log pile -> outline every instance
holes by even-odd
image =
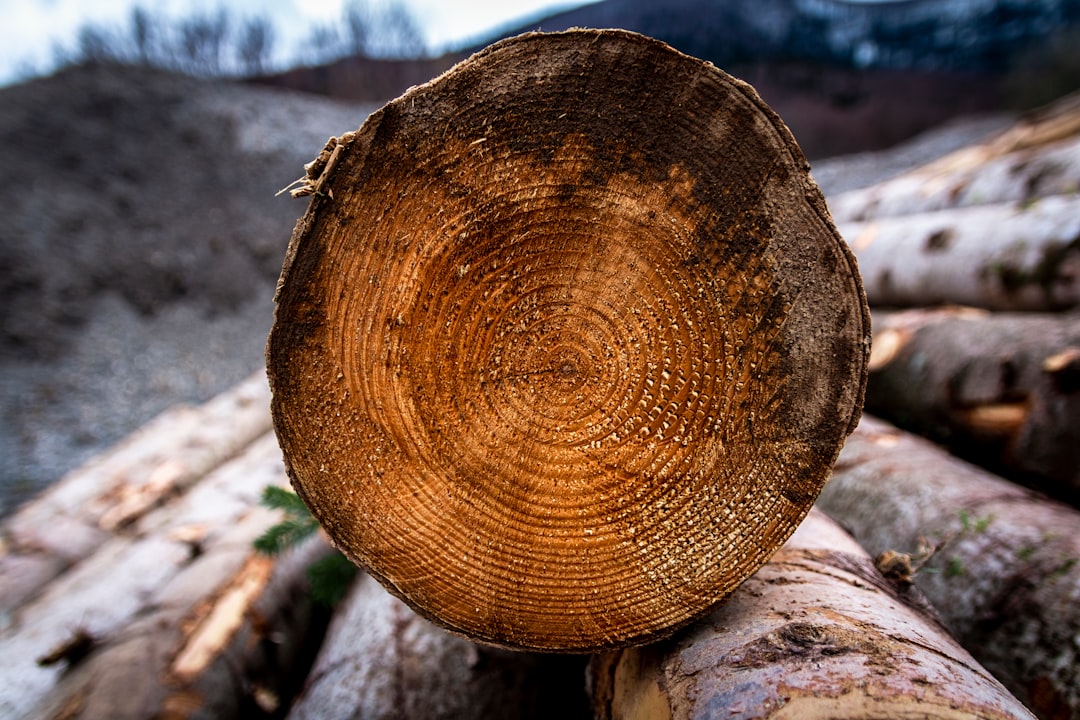
[[[1006,133],[877,186],[829,199],[838,224],[857,256],[874,314],[874,346],[866,409],[1015,480],[1074,504],[1080,499],[1080,394],[1080,205],[1080,96],[1072,96],[1032,114]]]
[[[272,361],[278,435],[271,430],[271,395],[264,373],[203,406],[169,411],[99,458],[72,472],[0,525],[0,718],[422,717],[709,718],[1080,718],[1080,511],[1076,510],[1080,409],[1080,323],[1074,307],[1080,286],[1075,204],[1080,108],[1069,101],[1026,119],[1008,133],[880,186],[830,199],[840,231],[870,273],[866,284],[874,321],[874,353],[867,358],[858,303],[817,325],[782,293],[791,285],[841,294],[828,278],[798,273],[809,257],[785,246],[768,260],[780,268],[771,282],[741,289],[769,300],[757,307],[721,298],[729,318],[745,312],[746,338],[783,337],[787,318],[819,341],[846,316],[844,341],[857,349],[838,362],[837,347],[805,344],[797,357],[843,390],[830,400],[835,417],[815,452],[793,453],[769,423],[790,423],[775,376],[796,357],[770,361],[775,342],[747,361],[727,360],[730,382],[758,390],[716,412],[746,412],[745,438],[732,430],[725,438],[761,445],[749,475],[781,453],[782,502],[740,529],[768,548],[717,598],[690,597],[691,616],[615,636],[627,611],[619,604],[568,596],[552,602],[567,622],[545,616],[539,595],[517,592],[542,630],[582,639],[567,655],[537,652],[539,634],[525,635],[488,609],[476,626],[463,623],[424,584],[434,571],[415,560],[415,544],[441,558],[481,551],[471,538],[493,520],[481,513],[450,529],[435,524],[444,508],[485,507],[482,495],[454,499],[423,467],[403,498],[418,499],[424,521],[368,557],[303,473],[325,473],[295,439],[281,450],[284,387],[300,376],[299,365]],[[453,444],[479,422],[488,401],[501,419],[525,424],[527,402],[538,398],[556,408],[529,426],[538,436],[552,417],[568,425],[600,398],[582,378],[602,371],[606,357],[638,357],[593,307],[534,328],[539,342],[506,348],[480,396],[468,399],[465,384],[442,385],[455,364],[423,377],[409,375],[418,347],[405,341],[422,319],[393,294],[420,273],[419,262],[395,269],[386,255],[363,273],[365,287],[390,287],[372,318],[357,314],[340,298],[320,308],[309,283],[296,301],[288,346],[343,348],[352,362],[370,350],[383,360],[373,379],[321,361],[313,367],[342,398],[412,381],[413,416],[393,419],[375,402],[362,414],[310,391],[298,401],[347,419],[297,425],[299,435],[345,438],[358,427],[368,434],[356,472],[372,480],[362,505],[411,458],[389,453],[390,428],[437,441],[428,450],[482,463],[480,450]],[[375,572],[358,576],[331,617],[311,601],[306,568],[333,551],[320,535],[275,558],[256,553],[252,542],[281,517],[258,504],[262,490],[294,481],[338,543]],[[657,480],[683,455],[645,456],[667,434],[682,448],[694,426],[650,399],[705,408],[697,364],[644,376],[638,454],[603,454],[603,441],[579,453],[597,473],[625,479],[630,469]],[[460,366],[469,351],[499,336],[500,327],[445,299],[461,291],[480,304],[484,289],[470,278],[500,265],[493,250],[474,258],[461,250],[433,255],[447,275],[427,302],[450,309],[441,327],[464,326],[465,342],[443,347]],[[520,292],[536,301],[521,315],[502,297],[506,333],[536,323],[538,307],[588,306],[567,277],[529,286],[526,273],[559,253],[582,254],[566,233],[563,245],[511,259],[501,293]],[[769,165],[765,179],[783,187],[764,204],[806,222],[796,235],[823,237],[828,248],[813,259],[836,271],[846,258],[812,185],[800,185],[799,155],[792,166]],[[657,199],[628,184],[636,155],[609,172],[620,184],[613,201],[588,185],[602,173],[555,153],[532,171],[570,168],[577,186],[541,183],[550,197],[585,194],[593,222],[615,203]],[[698,268],[704,256],[670,258],[643,246],[659,264],[640,313],[673,312],[689,323],[713,321],[679,305],[694,288],[674,268]],[[358,179],[345,143],[333,141],[300,187],[317,209],[345,200],[333,169]],[[643,575],[689,558],[691,568],[718,565],[716,557],[700,557],[701,535],[681,557],[664,550],[664,535],[635,538],[659,546],[614,557]],[[653,214],[671,225],[695,215],[686,191],[693,178],[670,173],[654,178],[668,204]],[[545,559],[605,557],[600,514],[579,517],[582,545],[532,551]],[[510,176],[498,176],[497,121],[469,143],[442,137],[495,175],[491,187],[510,187]],[[357,145],[363,151],[417,153],[418,144],[391,142],[403,121],[390,110]],[[526,488],[542,487],[535,444],[502,459]],[[295,278],[322,262],[354,263],[332,249],[307,256],[294,247],[289,257]],[[484,510],[514,543],[522,543],[519,516]],[[674,354],[699,338],[667,327],[657,344]],[[417,248],[393,222],[370,246]],[[486,188],[444,164],[433,175],[476,193]],[[555,453],[564,480],[580,493],[584,470]],[[434,408],[455,419],[437,432],[415,419]],[[865,360],[869,411],[858,424],[859,368]],[[621,61],[605,33],[597,33],[588,51]],[[967,232],[1001,240],[979,261]],[[750,250],[722,269],[761,274]],[[604,249],[633,281],[633,258],[610,244]],[[319,317],[343,312],[329,341],[318,338]],[[589,501],[619,516],[612,486]],[[650,329],[629,310],[620,316],[645,343]],[[482,208],[503,223],[507,198],[494,197]],[[737,219],[751,234],[767,228],[765,215]],[[626,227],[604,219],[610,233],[656,221],[646,212]],[[668,580],[660,599],[692,595]],[[550,374],[509,372],[543,360]],[[350,228],[356,220],[330,215],[331,228]],[[593,273],[622,281],[619,273],[597,263]],[[649,518],[638,508],[632,522],[635,536]],[[497,427],[499,444],[516,442],[513,432]],[[602,307],[618,315],[616,301],[602,292]],[[678,516],[691,522],[716,522],[708,514]],[[314,214],[298,226],[300,237],[316,225]],[[763,126],[748,114],[732,126]],[[809,408],[818,386],[797,401]],[[440,387],[459,394],[437,403]],[[568,132],[564,141],[597,147]],[[650,608],[664,606],[638,587]],[[477,230],[459,213],[463,234]],[[431,220],[409,205],[409,219]],[[874,265],[894,257],[903,268]],[[928,264],[901,259],[931,254]],[[672,285],[680,300],[660,297]]]
[[[1072,96],[1051,107],[1028,116],[1014,128],[985,143],[961,150],[926,166],[870,188],[848,192],[829,200],[835,221],[856,252],[870,303],[875,306],[909,307],[950,303],[1000,310],[1047,311],[1067,310],[1080,304],[1080,165],[1080,96]]]
[[[858,258],[873,313],[874,339],[865,409],[889,422],[866,416],[847,444],[817,505],[843,524],[878,561],[883,573],[921,590],[966,649],[1042,718],[1080,718],[1080,655],[1075,641],[1080,625],[1075,609],[1080,592],[1080,364],[1080,228],[1076,204],[1080,183],[1080,97],[1074,96],[1023,118],[1012,130],[876,186],[829,199],[835,219]]]

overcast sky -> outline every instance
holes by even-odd
[[[237,17],[262,15],[271,18],[277,27],[277,44],[284,49],[300,41],[311,24],[339,18],[344,0],[231,0],[227,3],[214,0],[0,0],[0,84],[7,84],[27,70],[44,70],[53,56],[53,48],[57,43],[70,46],[78,27],[91,22],[126,28],[132,6],[139,5],[152,12],[183,15],[224,6]],[[515,21],[531,19],[547,11],[552,12],[596,0],[400,0],[420,23],[429,48],[437,52],[448,47],[482,37]]]

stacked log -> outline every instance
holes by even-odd
[[[246,381],[197,408],[181,406],[166,411],[120,443],[65,476],[5,521],[0,546],[0,616],[11,613],[64,571],[89,557],[116,535],[125,533],[152,509],[180,495],[271,429],[268,414],[269,392],[264,373],[258,372]]]
[[[319,656],[308,677],[306,688],[289,713],[290,720],[342,720],[359,717],[371,720],[392,720],[400,717],[457,720],[500,718],[562,718],[566,720],[589,717],[584,684],[584,660],[579,656],[516,652],[477,644],[449,634],[412,611],[368,576],[360,577],[336,614]]]
[[[866,415],[844,449],[817,504],[844,525],[869,552],[905,555],[894,574],[922,590],[946,623],[973,655],[1044,718],[1080,716],[1080,648],[1075,643],[1080,627],[1080,511],[1048,499],[958,459],[926,441]]]
[[[269,428],[265,377],[261,372],[241,386],[200,407],[169,411],[102,457],[87,463],[3,524],[6,605],[0,635],[0,717],[143,718],[184,710],[183,716],[228,717],[254,702],[272,706],[281,671],[294,662],[312,617],[304,569],[312,559],[330,550],[321,540],[278,560],[256,555],[252,544],[278,517],[258,504],[265,486],[286,484],[279,448]]]
[[[269,353],[276,436],[263,375],[202,407],[173,410],[18,511],[0,530],[0,716],[16,718],[269,717],[831,717],[1030,718],[1080,718],[1080,514],[870,416],[858,423],[866,371],[870,406],[927,436],[963,441],[974,457],[1023,479],[1075,488],[1078,343],[1069,309],[1077,300],[1079,110],[1070,103],[1032,117],[999,138],[874,189],[836,199],[838,232],[790,134],[748,87],[656,44],[613,32],[575,31],[540,53],[539,35],[506,44],[382,110],[364,128],[331,141],[296,191],[313,197],[286,259]],[[308,593],[305,569],[331,550],[319,537],[274,559],[254,553],[253,542],[280,517],[257,505],[263,490],[292,480],[338,545],[373,572],[357,578],[323,634]],[[850,253],[863,263],[877,324],[875,356],[868,357],[868,315]],[[983,308],[886,313],[884,305],[962,302]],[[539,94],[524,113],[511,104],[492,114],[486,99],[509,100],[508,88]],[[676,136],[669,145],[643,142],[656,118]],[[507,256],[491,236],[508,226],[521,246]],[[438,137],[409,133],[409,122],[433,123]],[[738,158],[714,176],[713,158]],[[686,124],[687,102],[705,102]]]
[[[1006,204],[951,209],[900,217],[887,217],[859,223],[839,223],[840,232],[849,240],[858,259],[870,303],[877,307],[909,307],[951,303],[1004,311],[1058,311],[1080,306],[1080,198],[1072,195],[1046,197],[1022,205]]]
[[[866,404],[869,411],[884,416],[910,430],[950,446],[951,450],[1060,498],[1080,501],[1080,313],[1041,314],[995,313],[956,307],[874,313],[874,345]]]
[[[1080,96],[1074,96],[1022,120],[1017,126],[980,145],[972,146],[891,180],[829,199],[833,216],[858,257],[869,301],[876,307],[907,307],[954,303],[999,310],[1054,311],[1075,307],[1080,301],[1080,207],[1076,195],[1080,186]]]
[[[947,718],[1029,718],[1031,713],[965,651],[937,621],[917,592],[889,584],[862,548],[822,512],[815,511],[768,564],[707,618],[667,642],[641,648],[629,648],[595,657],[589,669],[597,718],[828,718],[834,720],[904,717]]]
[[[850,191],[831,198],[829,204],[834,218],[839,224],[911,216],[949,209],[985,205],[1020,205],[1044,197],[1075,194],[1080,188],[1080,94],[1074,94],[1054,104],[1030,113],[1009,129],[981,143],[964,148],[895,178],[870,187]]]

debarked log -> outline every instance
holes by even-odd
[[[240,524],[223,545],[188,566],[160,590],[153,603],[106,640],[92,640],[95,646],[85,658],[59,660],[72,666],[33,714],[37,717],[71,720],[173,718],[196,720],[274,716],[290,698],[282,696],[284,689],[298,686],[295,674],[307,670],[300,661],[314,613],[306,573],[308,566],[333,550],[318,537],[276,559],[256,554],[251,543],[266,527],[265,520]]]
[[[1075,307],[1080,301],[1080,196],[1051,196],[1030,204],[990,205],[868,221],[864,223],[841,223],[839,229],[856,254],[870,304],[876,307],[903,307],[958,304],[997,310],[1054,311]]]
[[[426,618],[473,639],[520,649],[582,652],[661,637],[704,613],[759,567],[807,513],[860,409],[869,347],[869,314],[850,252],[833,227],[826,205],[789,130],[750,86],[657,41],[619,30],[527,34],[498,43],[372,114],[361,129],[330,141],[299,191],[313,197],[293,236],[282,272],[268,354],[274,423],[296,491],[346,554]]]
[[[901,578],[914,572],[914,580],[964,646],[1042,718],[1080,718],[1080,601],[1080,513],[954,457],[933,444],[866,415],[843,449],[830,481],[817,504],[843,525],[873,554],[889,552],[894,571]]]
[[[452,635],[417,615],[370,577],[361,575],[333,618],[320,653],[308,677],[307,686],[290,711],[289,720],[393,720],[397,718],[424,718],[430,720],[494,720],[500,718],[581,720],[591,717],[585,692],[584,657],[511,651],[477,644]]]
[[[904,428],[948,445],[954,453],[1074,504],[1080,499],[1080,313],[1048,314],[990,313],[966,307],[895,312],[874,311],[874,342],[866,404],[869,411]]]
[[[1074,95],[1023,118],[1011,128],[987,141],[964,148],[910,172],[870,187],[830,197],[830,208],[837,222],[859,222],[976,205],[1030,202],[1039,198],[1061,194],[1073,194],[1080,190],[1080,95]]]
[[[259,617],[270,619],[274,612],[266,608],[248,614],[266,601],[287,613],[286,604],[301,610],[291,589],[278,595],[277,565],[273,560],[253,555],[252,542],[279,517],[258,504],[264,487],[286,483],[276,439],[269,432],[232,460],[211,471],[183,495],[149,513],[44,586],[39,594],[4,615],[0,636],[0,718],[41,717],[41,703],[72,699],[69,709],[87,708],[85,717],[123,717],[122,707],[135,707],[130,717],[150,717],[141,710],[152,706],[124,704],[162,699],[169,673],[160,673],[159,653],[175,662],[188,638],[215,636],[200,633],[199,627],[226,628],[219,650],[230,653],[228,640],[241,632],[247,638],[284,630],[272,623],[259,626]],[[210,704],[210,691],[194,680],[215,677],[183,669],[221,660],[210,653],[197,662],[183,663],[176,676],[182,688],[198,686],[198,694]],[[81,692],[82,684],[70,685],[65,669],[71,660],[90,689],[108,680],[114,690]],[[104,670],[114,661],[96,659],[102,655],[127,658],[127,676]],[[303,569],[290,566],[281,586],[291,588],[305,579]],[[98,699],[114,711],[95,715]],[[147,697],[134,698],[135,686],[145,691]],[[74,652],[63,649],[70,644],[78,649]],[[61,683],[72,692],[59,690]]]
[[[597,717],[605,720],[628,719],[782,718],[839,720],[908,718],[949,719],[1031,718],[1030,712],[964,650],[938,621],[915,590],[893,584],[880,574],[870,557],[842,529],[817,509],[765,566],[710,615],[663,643],[596,655],[590,667],[590,685]]]
[[[198,407],[180,406],[169,409],[108,450],[75,469],[19,509],[0,526],[0,614],[11,613],[69,567],[90,556],[113,537],[125,534],[137,520],[185,491],[270,429],[269,394],[265,373],[261,372]]]

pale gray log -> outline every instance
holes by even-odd
[[[915,581],[954,633],[972,654],[1043,717],[1077,717],[1080,713],[1080,605],[1080,513],[955,458],[933,444],[866,415],[849,439],[817,504],[850,530],[872,555],[889,550],[912,554],[944,543],[915,576]]]
[[[869,302],[873,306],[911,307],[951,303],[1001,310],[1060,310],[1080,305],[1080,196],[1053,196],[1025,205],[993,205],[941,211],[858,223],[840,223],[838,228],[856,255]]]
[[[866,553],[837,525],[816,509],[773,558],[709,616],[662,644],[611,652],[595,658],[590,669],[594,699],[598,718],[704,719],[709,718],[797,718],[805,720],[932,718],[1031,718],[1029,711],[967,653],[925,609],[916,593],[898,591],[881,576]]]

